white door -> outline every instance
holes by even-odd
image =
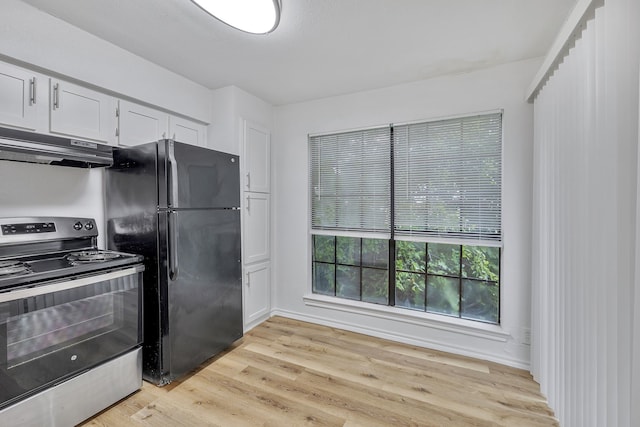
[[[245,120],[244,125],[243,146],[244,144],[244,191],[270,193],[270,132],[266,129],[258,125]]]
[[[203,147],[206,145],[206,126],[186,119],[179,118],[174,116],[169,116],[169,138],[170,138],[176,141]]]
[[[46,102],[46,97],[38,90],[44,79],[40,79],[31,71],[17,67],[8,64],[0,63],[0,124],[27,130],[36,130],[37,124],[37,106],[42,102]],[[46,93],[46,84],[44,87]]]
[[[267,262],[245,267],[244,288],[243,292],[244,298],[244,319],[245,331],[250,329],[265,319],[269,316],[271,307],[270,294],[270,281],[271,275],[269,262]]]
[[[56,79],[51,79],[51,101],[50,132],[75,137],[81,139],[89,139],[114,144],[116,131],[115,102],[114,98],[105,94],[83,87]]]
[[[270,220],[269,216],[270,202],[270,195],[262,193],[250,193],[244,192],[244,240],[243,244],[244,254],[244,263],[249,264],[261,261],[267,261],[270,257]]]
[[[132,146],[159,140],[167,137],[169,115],[160,111],[133,103],[128,101],[120,100],[118,112],[118,144],[121,146]]]

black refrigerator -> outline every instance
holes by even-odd
[[[105,178],[107,245],[109,249],[143,255],[146,269],[143,287],[143,378],[160,386],[183,376],[242,336],[243,330],[242,309],[239,156],[167,140],[157,142],[114,150],[114,165],[106,170]]]

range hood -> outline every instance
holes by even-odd
[[[83,168],[105,167],[113,165],[113,150],[111,146],[92,142],[53,136],[0,127],[0,160],[5,160]]]

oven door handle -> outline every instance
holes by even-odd
[[[144,271],[144,266],[140,264],[125,269],[92,276],[66,280],[60,282],[35,286],[33,287],[9,290],[0,294],[0,303],[8,302],[31,297],[41,295],[77,288],[101,282],[132,275]]]
[[[174,210],[169,210],[168,213],[169,220],[168,223],[168,228],[169,242],[168,246],[169,258],[169,277],[172,281],[176,280],[179,272],[177,250],[178,239],[177,218],[177,214]]]

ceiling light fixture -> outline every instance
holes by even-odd
[[[280,0],[192,0],[196,5],[215,18],[239,30],[255,34],[265,34],[275,30],[279,23],[280,17]]]

